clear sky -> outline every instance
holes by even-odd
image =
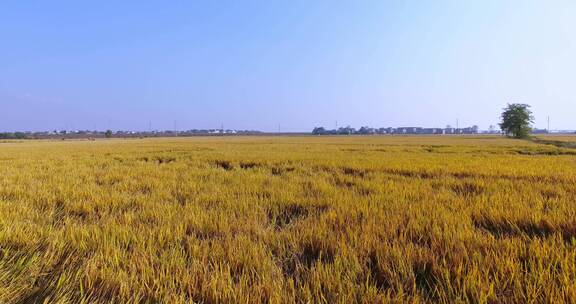
[[[334,127],[336,121],[342,126],[418,126],[441,127],[460,121],[460,126],[476,124],[485,129],[498,123],[500,110],[508,101],[532,104],[537,127],[546,127],[546,117],[551,116],[551,129],[576,129],[576,0],[387,1],[383,0],[351,1],[324,0],[153,1],[1,0],[0,5],[0,130],[105,129],[148,129],[150,121],[153,129],[172,129],[176,120],[178,129],[205,128],[231,128],[276,131],[279,124],[283,131],[309,131],[315,126]]]

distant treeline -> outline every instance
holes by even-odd
[[[0,133],[0,139],[23,139],[27,138],[27,134],[22,132],[6,132],[4,133]]]
[[[263,132],[252,130],[215,129],[191,129],[193,130],[173,131],[175,130],[151,131],[114,131],[110,130],[104,131],[76,130],[76,131],[61,130],[32,132],[0,132],[0,139],[41,139],[66,138],[70,139],[79,138],[123,138],[146,137],[168,137],[181,136],[218,135],[259,135]]]

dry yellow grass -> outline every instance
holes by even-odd
[[[576,150],[494,137],[227,137],[167,139],[0,143],[0,303],[24,302],[77,303],[143,302],[186,303],[350,303],[407,302],[548,303],[569,302],[576,298]]]
[[[575,143],[576,141],[576,134],[572,135],[562,134],[551,134],[549,135],[538,135],[535,137],[549,140],[551,140],[566,142],[570,142]]]

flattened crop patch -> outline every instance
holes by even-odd
[[[328,210],[329,207],[326,205],[315,205],[309,206],[297,204],[291,204],[276,206],[268,208],[267,213],[270,224],[277,230],[283,229],[290,225],[302,220],[310,216],[315,215],[317,216],[324,212]]]

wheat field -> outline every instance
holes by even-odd
[[[386,303],[390,302],[547,303],[574,302],[576,291],[576,150],[491,136],[451,137],[370,137],[261,137],[214,137],[77,141],[17,141],[0,143],[0,303]]]

